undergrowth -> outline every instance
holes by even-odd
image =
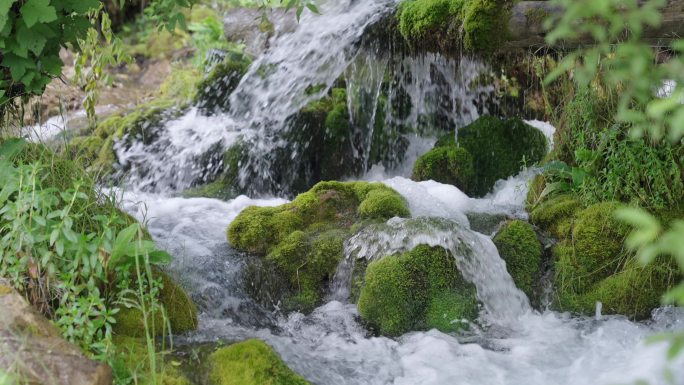
[[[31,144],[19,139],[0,139],[0,180],[4,181],[0,189],[0,276],[6,279],[38,309],[61,329],[64,338],[79,346],[89,357],[111,364],[117,369],[116,361],[120,355],[112,341],[112,328],[116,320],[116,314],[124,307],[133,307],[141,311],[146,332],[145,342],[149,371],[147,383],[160,383],[157,377],[161,365],[154,336],[166,334],[168,320],[161,325],[149,324],[147,314],[165,311],[157,299],[161,283],[153,278],[152,269],[169,261],[170,255],[156,248],[144,229],[139,223],[118,209],[115,201],[99,192],[94,182],[76,162],[61,158],[42,145]],[[124,370],[115,371],[118,384],[141,383]]]

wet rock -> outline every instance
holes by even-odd
[[[0,371],[15,377],[20,383],[50,385],[105,385],[112,384],[112,372],[109,366],[86,358],[78,348],[62,338],[58,329],[28,304],[23,297],[0,280],[0,338]]]
[[[253,56],[258,56],[264,52],[269,46],[269,39],[293,32],[297,27],[297,20],[293,11],[286,11],[281,8],[262,10],[251,8],[236,8],[228,12],[224,18],[224,33],[228,41],[245,44],[245,52]]]
[[[259,385],[263,384],[280,385],[311,385],[306,380],[291,370],[271,347],[261,340],[253,339],[219,349],[209,356],[211,368],[209,374],[209,382],[214,385]]]
[[[228,228],[228,240],[233,247],[259,257],[249,263],[246,270],[245,287],[249,294],[260,303],[286,311],[294,310],[308,312],[320,304],[334,276],[337,266],[344,256],[344,241],[351,235],[355,226],[363,222],[384,221],[395,216],[408,217],[410,213],[403,198],[393,190],[379,183],[356,182],[321,182],[305,193],[301,194],[290,203],[276,207],[249,207],[241,212]]]

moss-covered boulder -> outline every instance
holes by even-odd
[[[150,305],[145,309],[149,312],[147,321],[150,334],[155,335],[168,334],[166,321],[168,321],[172,333],[176,335],[185,333],[196,329],[198,325],[197,310],[196,306],[182,288],[177,285],[166,273],[156,270],[153,276],[161,282],[161,289],[158,298],[159,303],[163,306],[167,319],[163,319],[165,314],[160,311],[150,311]],[[119,335],[134,337],[144,337],[146,333],[142,311],[138,308],[131,308],[123,307],[119,313],[115,316],[116,322],[114,326],[114,332]]]
[[[529,298],[533,298],[534,294],[534,288],[540,277],[543,251],[542,246],[537,237],[535,230],[529,223],[519,220],[515,220],[507,223],[497,234],[493,240],[501,257],[506,263],[507,270],[513,279],[517,287],[521,289]]]
[[[273,349],[261,340],[252,339],[219,349],[209,356],[210,371],[208,376],[210,385],[311,385],[306,380],[291,370],[287,366]]]
[[[530,222],[546,231],[557,239],[560,239],[569,237],[573,222],[575,218],[575,214],[581,210],[582,206],[578,199],[570,195],[560,195],[544,201],[535,207],[530,214]]]
[[[230,96],[237,87],[251,64],[251,58],[245,54],[235,53],[227,53],[225,58],[219,63],[213,66],[201,81],[197,84],[196,89],[195,103],[201,111],[207,114],[216,113],[220,111],[227,111],[230,107]]]
[[[572,232],[573,243],[578,264],[582,267],[593,280],[597,280],[612,275],[621,264],[624,253],[624,241],[630,230],[629,226],[623,222],[616,219],[613,212],[621,206],[616,202],[603,202],[590,206],[578,213]]]
[[[507,38],[508,33],[507,29],[509,12],[513,2],[509,0],[404,0],[400,5],[397,15],[400,33],[409,45],[416,49],[425,49],[438,52],[453,51],[461,48],[480,53],[490,53],[497,50]]]
[[[472,320],[478,315],[478,306],[474,286],[463,279],[456,266],[455,260],[445,249],[420,246],[402,255],[391,255],[370,263],[366,271],[364,284],[361,289],[358,304],[359,314],[369,325],[383,335],[397,336],[412,330],[423,330],[433,328],[446,332],[462,330],[468,327],[468,321]]]
[[[492,116],[484,116],[469,125],[458,130],[458,143],[454,134],[448,134],[437,141],[435,148],[418,159],[414,168],[413,179],[420,180],[432,179],[440,182],[454,184],[469,195],[479,197],[489,193],[497,180],[507,178],[516,174],[526,165],[530,165],[542,160],[547,151],[547,140],[542,132],[518,119],[502,120]]]
[[[223,169],[213,182],[183,190],[183,197],[203,197],[226,200],[232,199],[244,193],[248,190],[240,184],[240,170],[241,166],[247,159],[247,149],[246,144],[240,140],[224,151],[222,158]]]
[[[284,310],[311,311],[320,301],[335,272],[337,266],[344,256],[343,242],[351,235],[351,226],[363,221],[384,221],[395,216],[408,217],[410,213],[403,198],[393,190],[379,183],[356,182],[321,182],[289,203],[278,207],[248,207],[239,214],[228,228],[228,240],[234,248],[251,253],[257,257],[246,271],[246,287],[252,296],[266,305],[277,306]]]
[[[436,147],[420,157],[416,162],[413,171],[412,178],[419,181],[431,179],[437,181],[457,186],[464,190],[468,190],[475,174],[473,166],[473,158],[469,152],[463,148],[454,145],[450,146]]]
[[[597,301],[602,303],[603,314],[622,314],[636,319],[648,317],[652,309],[660,306],[660,298],[677,279],[677,269],[670,260],[660,258],[652,264],[645,267],[639,266],[632,252],[625,249],[623,243],[629,231],[627,226],[614,218],[614,212],[620,205],[615,202],[603,202],[589,206],[576,214],[574,221],[568,225],[569,230],[562,233],[562,240],[553,247],[554,279],[554,306],[559,309],[585,314],[593,314]]]

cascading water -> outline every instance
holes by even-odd
[[[191,108],[184,111],[171,111],[162,117],[161,127],[142,128],[150,134],[123,138],[115,145],[121,175],[131,188],[148,192],[181,191],[192,186],[212,181],[224,167],[223,152],[241,142],[246,152],[238,164],[240,190],[251,195],[293,193],[303,189],[291,187],[292,180],[307,170],[305,154],[317,150],[307,139],[308,132],[298,133],[296,114],[311,102],[322,98],[338,81],[344,80],[347,91],[349,120],[352,128],[349,140],[351,164],[344,165],[346,176],[361,175],[379,161],[389,170],[401,167],[405,154],[409,154],[416,135],[429,137],[451,128],[469,123],[486,110],[485,101],[491,98],[493,86],[476,82],[480,75],[489,71],[485,64],[470,58],[451,59],[435,54],[417,56],[391,55],[383,43],[363,41],[364,31],[389,15],[396,6],[393,0],[327,2],[321,7],[321,15],[305,14],[295,32],[275,37],[263,55],[255,59],[231,96],[228,111],[211,116],[202,115],[201,109]],[[380,145],[373,143],[377,136],[383,137]],[[378,124],[383,127],[383,132],[375,132]],[[316,181],[306,175],[308,185]]]
[[[680,309],[659,309],[649,323],[633,323],[622,317],[582,318],[549,311],[539,313],[531,310],[524,294],[516,288],[488,235],[474,231],[473,215],[496,215],[523,218],[527,183],[538,171],[531,169],[496,185],[494,192],[484,198],[472,199],[455,187],[431,181],[417,182],[406,179],[417,156],[431,147],[435,139],[420,126],[433,126],[439,120],[449,127],[458,127],[475,119],[484,110],[482,101],[492,90],[476,85],[475,79],[488,68],[471,59],[452,60],[436,55],[396,59],[375,50],[365,51],[360,41],[365,29],[393,10],[393,0],[335,1],[323,7],[321,16],[305,15],[298,30],[271,42],[271,48],[255,62],[230,99],[231,111],[214,116],[203,116],[194,108],[167,122],[151,141],[124,139],[117,146],[117,154],[129,178],[122,199],[124,208],[146,223],[156,241],[175,256],[170,272],[185,286],[201,310],[199,331],[177,338],[176,344],[182,346],[259,337],[273,346],[289,366],[316,385],[449,385],[453,384],[570,385],[627,383],[646,378],[653,384],[666,384],[663,369],[669,369],[676,383],[684,384],[684,360],[665,362],[666,345],[644,342],[653,333],[684,328],[684,315]],[[242,182],[255,184],[254,195],[291,196],[285,187],[273,183],[270,152],[293,145],[284,139],[288,118],[311,100],[321,97],[341,75],[345,75],[350,119],[356,122],[353,142],[363,179],[380,181],[398,191],[408,201],[413,219],[396,219],[361,231],[347,242],[347,257],[339,267],[327,303],[306,316],[295,312],[287,317],[263,309],[246,295],[241,277],[248,256],[229,248],[224,230],[242,209],[250,205],[279,205],[286,201],[280,198],[251,199],[243,195],[227,202],[202,198],[179,198],[172,195],[211,175],[220,164],[220,152],[238,141],[247,141],[250,155],[241,166]],[[448,335],[437,331],[413,332],[396,339],[372,336],[358,321],[356,306],[347,302],[349,276],[356,258],[376,259],[420,244],[440,246],[450,250],[465,278],[474,283],[483,306],[483,329],[475,328],[471,335]],[[411,126],[418,129],[404,136],[403,150],[390,168],[369,161],[369,145],[380,110],[385,124],[396,127]],[[394,78],[386,91],[387,100],[381,101],[382,79],[389,72]],[[408,110],[397,109],[393,101],[407,99]],[[552,136],[552,128],[539,122],[530,122]],[[308,87],[323,84],[320,92],[309,93]],[[293,146],[293,163],[301,148]]]

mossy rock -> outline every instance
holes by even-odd
[[[569,237],[569,233],[576,214],[582,209],[582,205],[575,197],[568,195],[561,195],[542,202],[533,209],[530,214],[530,222],[549,233],[558,239]]]
[[[472,196],[482,196],[490,192],[497,180],[505,179],[518,173],[525,164],[529,166],[542,160],[547,151],[547,140],[542,132],[518,119],[512,119],[504,121],[492,116],[484,116],[469,125],[458,130],[458,145],[464,148],[472,155],[475,174],[472,185],[465,192]]]
[[[400,4],[397,16],[399,23],[399,31],[409,45],[415,49],[424,49],[437,52],[454,51],[462,48],[466,50],[481,53],[490,53],[496,51],[505,41],[508,35],[507,29],[509,12],[513,2],[509,0],[405,0]]]
[[[616,202],[602,202],[590,206],[575,215],[575,219],[564,234],[564,239],[552,248],[555,272],[554,283],[554,306],[559,309],[590,315],[594,313],[597,301],[603,302],[603,314],[621,314],[638,319],[645,318],[650,315],[651,310],[659,306],[661,297],[676,280],[677,272],[671,261],[660,258],[647,267],[638,266],[633,254],[624,248],[624,240],[630,230],[628,226],[614,218],[614,211],[621,206]]]
[[[273,349],[261,340],[252,339],[219,349],[209,356],[210,365],[209,376],[209,384],[214,385],[311,385],[306,380],[291,370],[287,366]]]
[[[616,219],[614,213],[621,205],[616,202],[603,202],[590,206],[578,213],[572,232],[572,236],[576,257],[580,265],[590,274],[598,279],[612,275],[622,263],[621,258],[624,254],[624,241],[630,230],[629,226],[623,222]]]
[[[521,289],[529,298],[533,298],[534,294],[535,283],[540,279],[543,249],[537,237],[535,230],[529,223],[519,220],[515,220],[507,223],[495,237],[493,240],[501,257],[506,263],[507,270],[513,279],[517,287]]]
[[[246,192],[246,189],[241,186],[240,181],[240,168],[247,158],[247,150],[246,145],[243,141],[238,141],[226,150],[223,155],[223,171],[214,181],[207,184],[187,189],[183,193],[183,197],[203,197],[216,199],[229,200],[234,198]]]
[[[622,314],[634,319],[645,319],[649,318],[653,309],[660,307],[663,294],[673,285],[677,269],[673,264],[662,261],[646,266],[639,266],[635,260],[631,260],[623,270],[600,281],[588,291],[577,298],[578,311],[589,315],[594,311],[597,302],[602,302],[602,314]]]
[[[462,12],[466,0],[405,0],[400,3],[397,15],[399,22],[399,31],[406,41],[415,48],[423,47],[433,51],[442,51],[457,48],[459,39],[459,30],[462,24]]]
[[[182,334],[196,329],[198,325],[197,310],[196,306],[182,288],[175,284],[171,278],[165,273],[157,270],[153,275],[160,280],[163,287],[160,292],[158,300],[163,306],[171,328],[171,332],[176,335]],[[144,337],[145,333],[144,322],[142,313],[140,309],[122,307],[119,313],[115,316],[116,322],[114,326],[114,332],[119,335],[134,337]],[[149,316],[147,322],[152,335],[162,335],[168,333],[163,315],[160,311],[153,311]]]
[[[418,181],[429,180],[429,179],[456,186],[463,190],[468,190],[473,181],[475,172],[473,166],[473,158],[469,152],[463,148],[455,145],[451,146],[437,147],[418,158],[414,166],[412,178]]]
[[[344,256],[343,242],[351,235],[353,225],[366,221],[384,221],[395,216],[409,217],[410,213],[403,198],[393,190],[379,183],[357,182],[320,182],[309,191],[301,194],[290,203],[276,207],[247,207],[233,221],[227,231],[229,243],[236,249],[248,252],[257,257],[249,266],[246,273],[246,287],[249,293],[263,304],[278,307],[286,311],[296,310],[307,312],[312,310],[322,299],[339,263]]]
[[[508,34],[508,17],[513,0],[468,0],[463,10],[463,44],[466,49],[474,52],[489,53],[495,51],[506,41]]]
[[[412,330],[423,330],[434,328],[447,332],[462,330],[468,326],[461,320],[472,320],[477,316],[478,308],[474,286],[463,279],[456,266],[455,260],[445,249],[419,246],[404,254],[387,256],[368,265],[358,301],[359,314],[366,323],[382,335],[397,336]]]
[[[414,168],[414,179],[419,180],[431,179],[447,183],[454,183],[469,196],[480,197],[489,193],[499,179],[505,179],[518,173],[524,165],[531,165],[542,160],[547,150],[547,140],[542,132],[518,119],[512,119],[504,121],[492,116],[484,116],[469,125],[458,130],[458,142],[453,134],[445,135],[436,142],[435,148],[418,159]],[[471,161],[466,154],[470,154]]]
[[[251,59],[247,55],[235,53],[228,53],[222,62],[216,64],[196,86],[195,102],[201,111],[208,114],[223,111],[227,111],[230,107],[230,96],[235,90],[251,64]]]
[[[141,384],[152,384],[155,377],[160,385],[191,385],[191,382],[183,373],[168,362],[163,362],[166,352],[161,352],[157,351],[155,357],[150,357],[148,349],[147,342],[145,338],[116,335],[113,339],[113,351],[109,356],[115,384],[124,384],[131,383],[136,381]],[[151,359],[155,359],[157,373],[152,373],[150,367]]]

